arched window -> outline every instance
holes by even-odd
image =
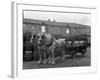
[[[41,26],[41,32],[45,32],[45,26]]]

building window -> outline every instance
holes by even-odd
[[[34,30],[34,26],[32,26],[32,32]]]
[[[66,29],[66,34],[69,34],[70,32],[69,28]]]
[[[45,26],[41,26],[41,31],[44,32],[45,32]]]

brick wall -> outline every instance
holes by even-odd
[[[69,31],[70,29],[69,34],[66,34],[66,31],[67,27],[63,27],[51,26],[46,26],[46,30],[45,31],[52,34],[59,35],[57,34],[61,35],[60,34],[65,36],[70,35],[75,35],[86,34],[90,34],[91,30],[92,29],[86,28],[87,29],[81,28],[77,28],[69,27]],[[34,30],[37,32],[41,32],[41,27],[42,25],[26,24],[23,24],[23,32],[31,32],[32,30],[32,26],[34,26]]]

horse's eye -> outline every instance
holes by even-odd
[[[41,36],[42,40],[44,37],[45,36]]]
[[[32,36],[35,38],[36,38],[36,35]]]

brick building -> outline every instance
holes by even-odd
[[[78,35],[85,34],[90,35],[91,31],[91,30],[90,26],[83,25],[74,23],[69,23],[61,22],[57,22],[54,20],[55,21],[51,21],[48,19],[47,21],[43,20],[28,19],[27,19],[24,19],[23,22],[23,32],[31,32],[33,30],[37,32],[42,32],[40,31],[50,33],[56,35],[70,36],[71,35]]]

